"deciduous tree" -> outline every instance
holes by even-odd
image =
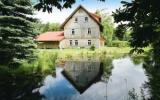
[[[55,7],[61,10],[61,9],[66,8],[71,8],[72,6],[76,1],[77,0],[39,0],[39,1],[35,6],[35,8],[39,10],[43,10],[44,12],[49,11],[47,12],[51,13],[53,9],[53,7]],[[106,1],[104,0],[98,0],[101,1]]]
[[[120,22],[127,22],[122,24],[127,28],[130,27],[132,30],[130,42],[133,49],[132,51],[140,52],[139,53],[143,51],[143,48],[149,46],[150,44],[152,48],[153,48],[151,52],[153,52],[152,54],[156,61],[160,62],[160,24],[160,11],[159,0],[132,0],[132,2],[128,2],[122,1],[123,7],[124,8],[117,9],[114,13],[115,22],[119,23]]]
[[[100,9],[102,10],[97,10],[96,13],[98,15],[101,17],[101,22],[103,27],[103,31],[102,34],[106,40],[106,43],[108,46],[111,45],[112,40],[113,40],[114,33],[115,27],[114,29],[114,24],[113,17],[107,13],[106,9]]]

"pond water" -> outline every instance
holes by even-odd
[[[78,60],[70,60],[65,62],[65,63],[60,65],[56,65],[56,71],[55,75],[53,74],[49,74],[42,77],[40,74],[26,74],[22,73],[21,75],[10,75],[5,73],[5,76],[0,76],[0,100],[160,100],[160,69],[153,69],[153,64],[150,62],[143,62],[137,58],[135,59],[128,57],[113,59],[107,59],[102,61],[92,60],[91,59],[85,60],[86,59]]]
[[[43,95],[43,100],[128,100],[130,99],[132,94],[136,96],[137,96],[138,99],[142,99],[141,89],[144,83],[148,81],[146,75],[145,76],[145,71],[142,67],[142,63],[135,65],[129,57],[125,57],[127,58],[113,60],[113,61],[110,66],[104,66],[104,64],[100,62],[96,61],[86,61],[82,60],[78,61],[68,61],[62,66],[58,65],[56,69],[56,77],[54,77],[50,75],[46,76],[46,77],[43,82],[43,86],[39,89],[40,94]],[[104,67],[108,67],[106,72],[105,71]],[[109,70],[111,70],[111,73],[108,71]],[[130,95],[128,94],[131,93]]]

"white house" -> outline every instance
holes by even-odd
[[[84,8],[84,7],[80,5],[80,6],[76,8],[73,12],[64,22],[61,26],[62,29],[64,33],[64,38],[59,42],[58,43],[60,44],[56,44],[61,48],[74,48],[79,47],[84,48],[88,48],[92,46],[95,46],[97,48],[104,46],[105,40],[101,35],[100,33],[102,32],[101,17],[100,17],[93,13],[91,13]],[[44,38],[41,36],[47,33],[45,33],[38,36],[37,40],[40,42],[44,42],[38,37]],[[56,41],[58,39],[55,39],[55,43]],[[47,40],[43,41],[46,42],[46,41]],[[49,35],[48,37],[50,37]],[[54,43],[54,40],[53,41]]]

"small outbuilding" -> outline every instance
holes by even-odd
[[[60,40],[61,42],[64,38],[64,32],[62,31],[57,31],[55,32],[49,32],[43,33],[41,34],[36,37],[36,41],[38,42],[38,48],[47,49],[59,48]]]

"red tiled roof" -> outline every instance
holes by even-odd
[[[37,36],[36,41],[42,42],[45,41],[60,41],[64,39],[64,32],[62,31],[57,31],[55,32],[49,32],[43,33]]]
[[[101,17],[97,15],[94,13],[90,13],[90,14],[93,18],[99,22],[101,22]]]

